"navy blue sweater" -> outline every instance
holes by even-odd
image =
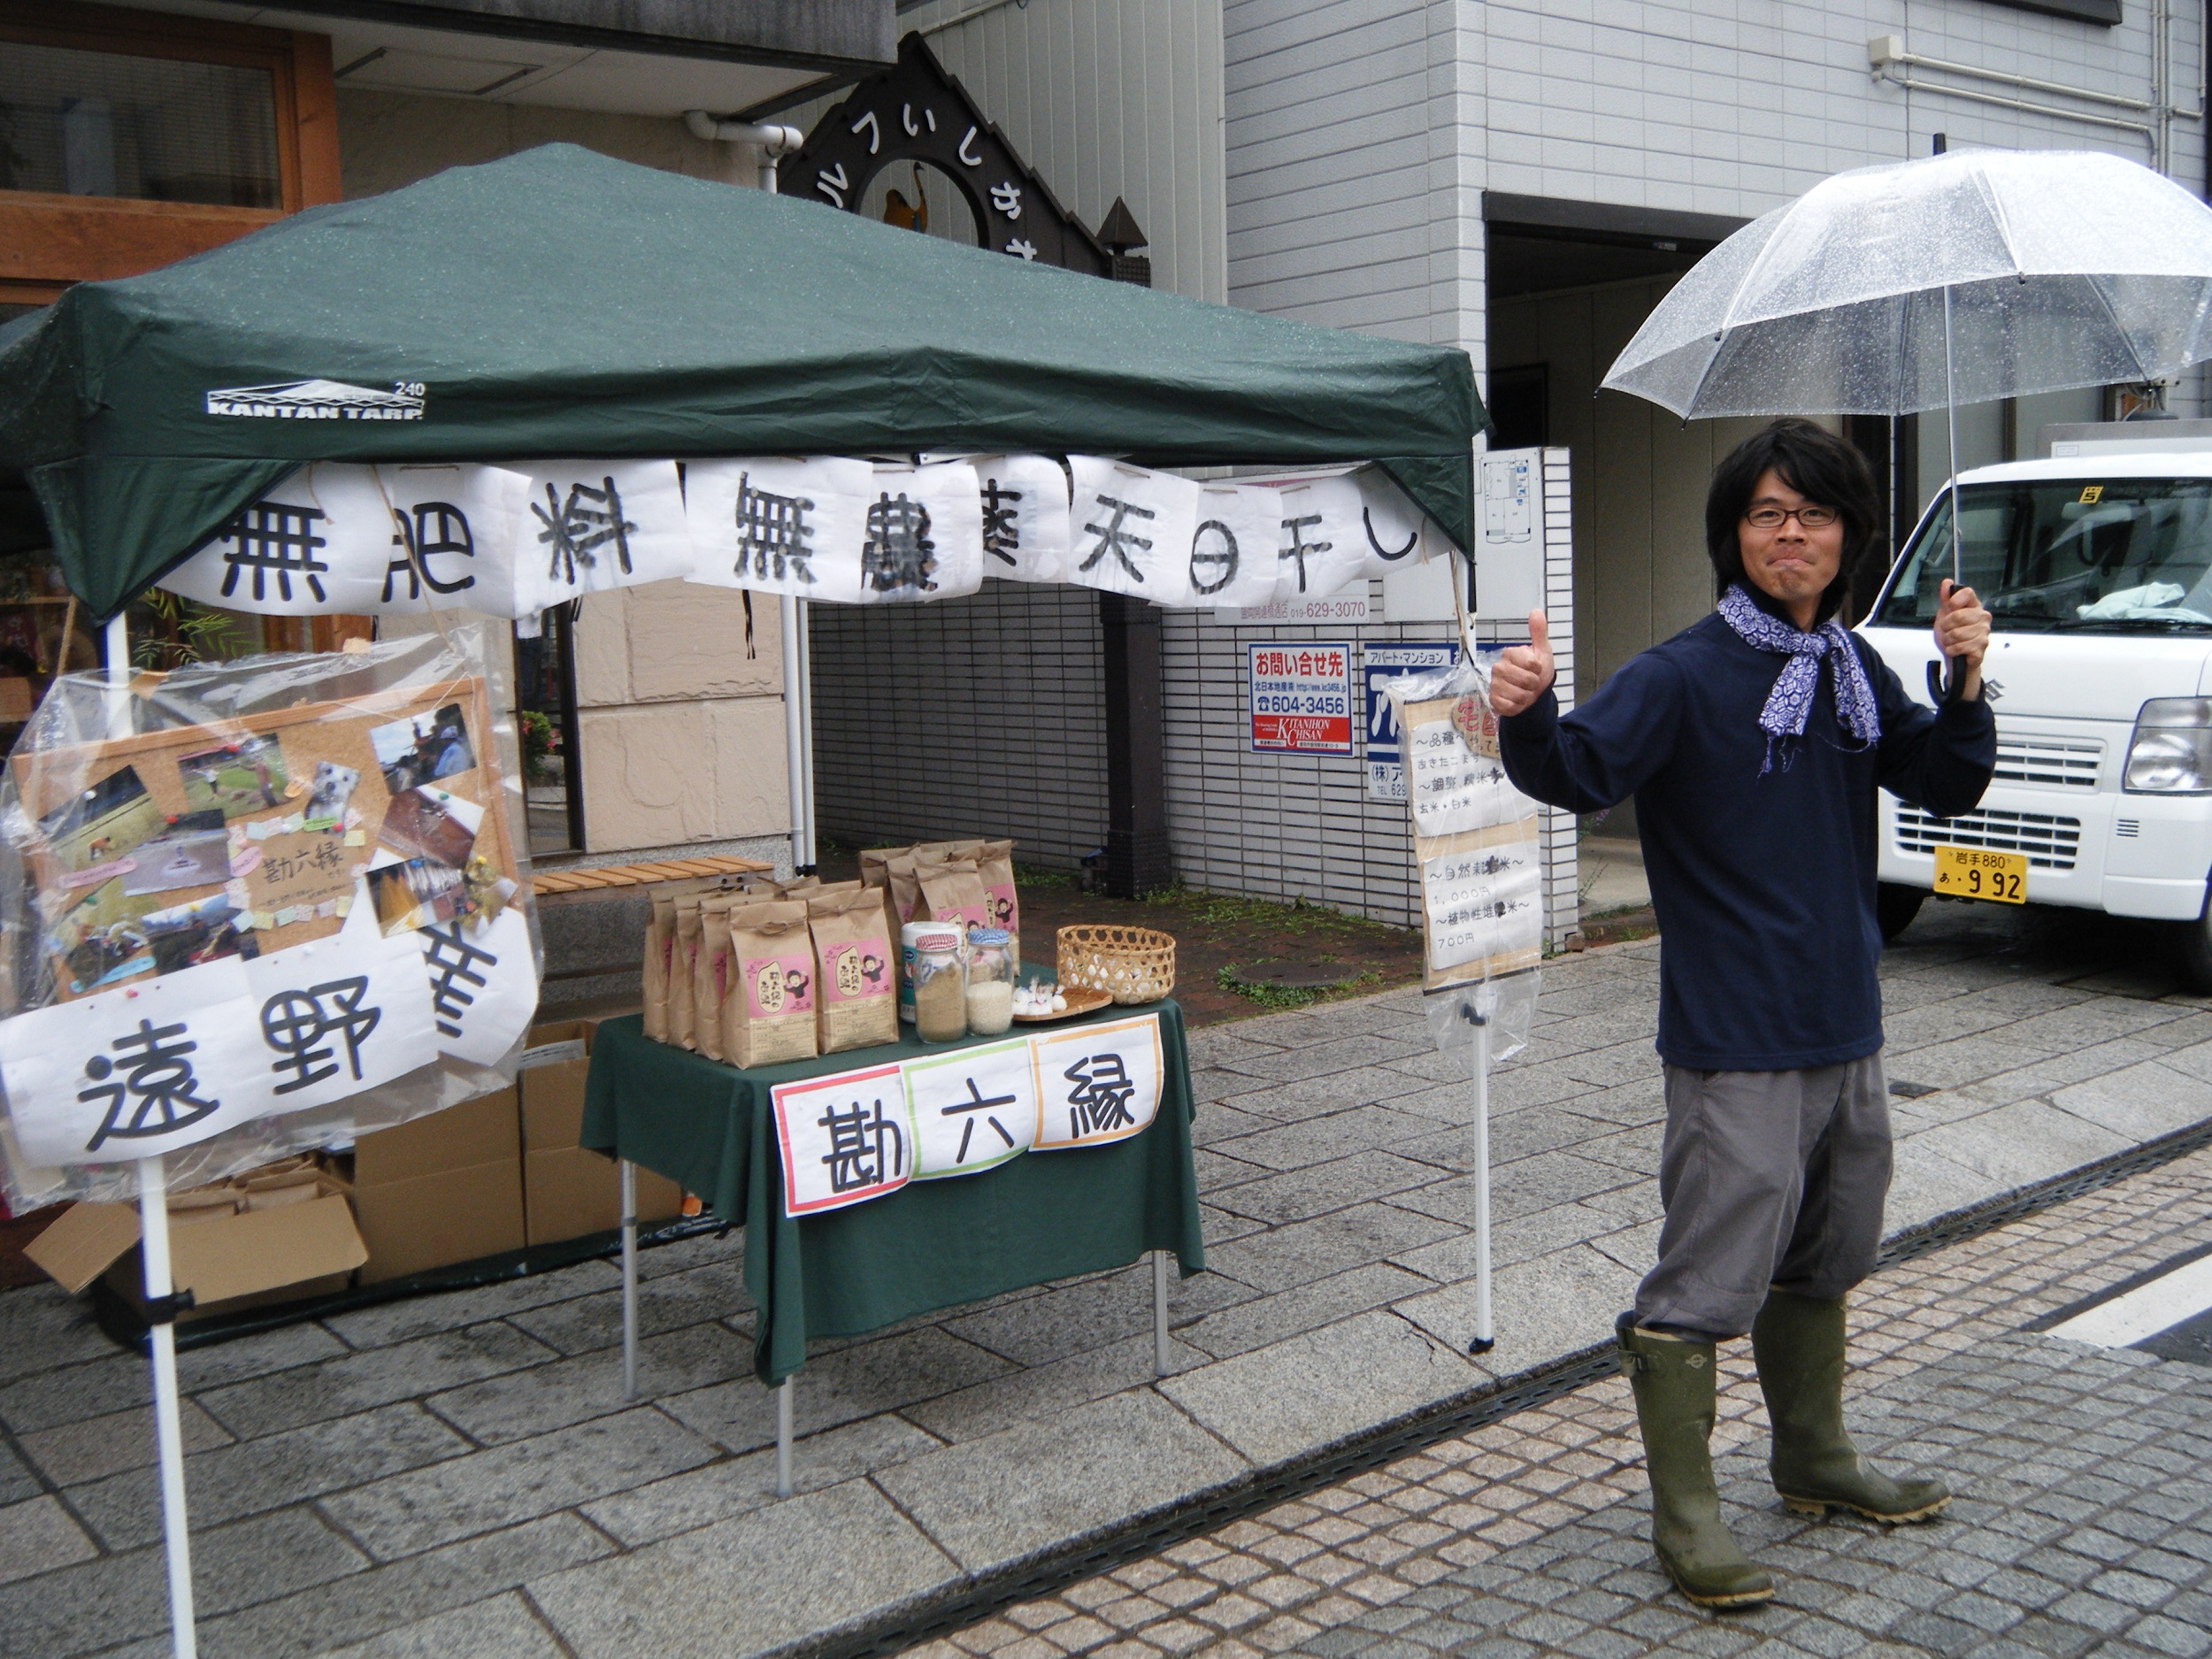
[[[1501,722],[1502,764],[1518,788],[1541,801],[1579,812],[1596,811],[1633,794],[1652,898],[1664,942],[1657,1050],[1667,1063],[1699,1070],[1772,1071],[1835,1065],[1875,1053],[1882,1045],[1876,888],[1878,786],[1941,818],[1971,810],[1987,785],[1995,760],[1994,718],[1982,700],[1949,703],[1937,712],[1914,702],[1870,646],[1853,636],[1880,704],[1879,746],[1861,749],[1836,718],[1832,658],[1824,660],[1803,739],[1782,739],[1771,772],[1760,775],[1768,744],[1758,717],[1787,658],[1747,645],[1717,612],[1623,665],[1584,706],[1563,718],[1549,690],[1528,710]]]

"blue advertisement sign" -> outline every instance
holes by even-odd
[[[1407,797],[1402,738],[1389,700],[1380,683],[1394,676],[1448,666],[1458,660],[1459,648],[1455,641],[1370,644],[1362,650],[1364,699],[1364,755],[1370,798],[1403,802]]]

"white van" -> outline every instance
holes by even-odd
[[[2174,422],[2064,429],[2052,457],[1967,471],[1960,480],[1962,573],[1994,620],[1984,674],[1996,718],[1998,754],[1993,780],[1974,812],[1940,821],[1881,792],[1878,864],[1884,937],[1901,932],[1932,890],[1985,897],[1993,884],[2032,902],[2079,907],[2168,923],[2193,988],[2212,993],[2212,919],[2207,913],[2208,875],[2212,873],[2212,437],[2185,441]],[[1937,495],[1861,629],[1915,698],[1932,705],[1932,672],[1939,662],[1930,628],[1939,580],[1952,572],[1948,495]]]

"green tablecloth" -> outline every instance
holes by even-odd
[[[803,1366],[807,1338],[857,1335],[919,1314],[1064,1278],[1129,1264],[1150,1249],[1173,1250],[1186,1277],[1204,1268],[1190,1133],[1193,1111],[1182,1014],[1171,1000],[1141,1009],[1108,1008],[1092,1020],[1159,1012],[1164,1073],[1159,1113],[1142,1133],[1103,1147],[1026,1153],[977,1174],[913,1182],[881,1198],[797,1219],[786,1215],[771,1088],[783,1082],[870,1067],[926,1053],[954,1053],[956,1045],[923,1045],[903,1026],[900,1043],[744,1071],[644,1037],[638,1015],[602,1023],[595,1038],[580,1144],[634,1162],[680,1183],[726,1221],[745,1227],[745,1280],[759,1311],[755,1337],[756,1374],[772,1386]]]

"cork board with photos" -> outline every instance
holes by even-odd
[[[390,934],[473,913],[488,887],[516,880],[518,868],[506,821],[484,681],[472,676],[87,744],[19,751],[9,761],[25,811],[40,828],[26,852],[58,1000],[68,1000],[227,956],[253,957],[338,933],[350,914],[364,877],[380,930]]]

